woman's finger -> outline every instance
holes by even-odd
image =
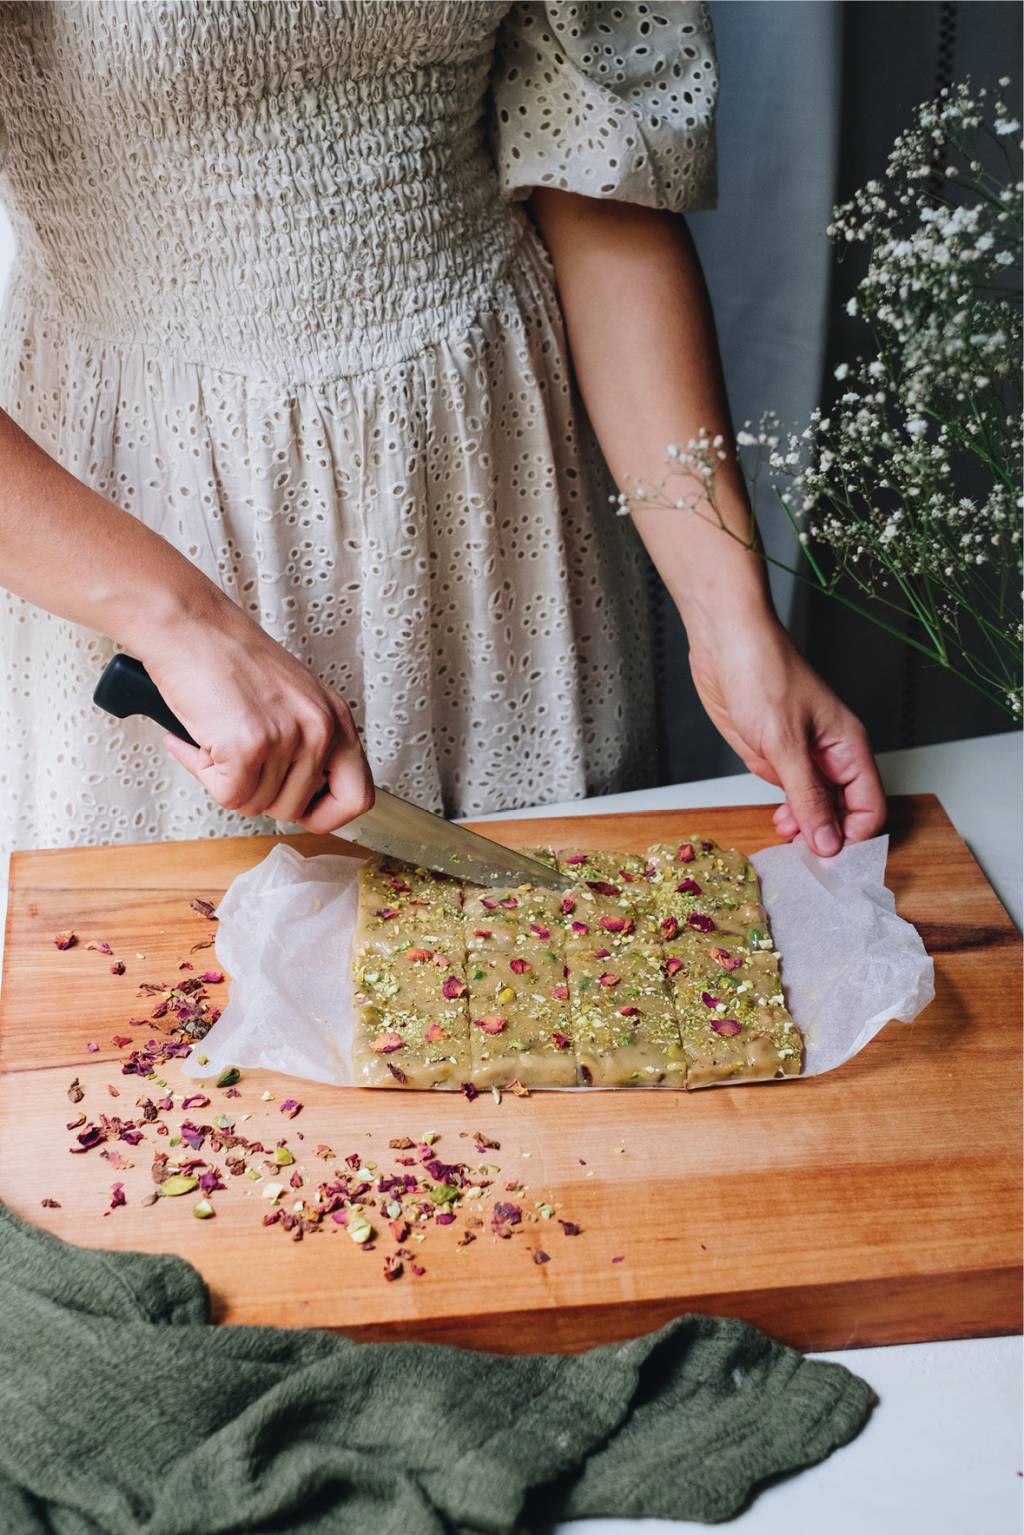
[[[302,749],[288,769],[276,799],[268,807],[267,814],[285,822],[300,824],[311,803],[323,790],[328,762],[334,741],[334,721],[328,717],[328,723],[314,728],[304,738]]]
[[[826,778],[841,790],[843,836],[851,842],[862,841],[878,834],[884,825],[886,816],[885,794],[867,735],[859,721],[852,717],[844,729],[825,744],[816,746],[815,757]]]
[[[791,839],[796,835],[799,829],[798,824],[788,803],[783,802],[773,813],[773,820],[777,834],[783,838]]]
[[[822,856],[832,856],[840,850],[843,838],[837,822],[831,791],[816,767],[807,743],[802,743],[780,756],[776,754],[774,760],[794,819],[800,832],[812,850]]]
[[[310,832],[323,833],[336,830],[371,808],[374,801],[374,790],[369,768],[360,746],[356,743],[336,742],[326,763],[327,781],[323,792],[306,814],[295,819]]]

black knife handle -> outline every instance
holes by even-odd
[[[134,715],[143,715],[189,744],[197,745],[185,727],[169,708],[141,661],[119,652],[106,666],[94,690],[93,703],[114,716],[122,719]]]

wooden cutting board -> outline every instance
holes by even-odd
[[[936,1000],[914,1025],[891,1024],[855,1061],[820,1079],[692,1093],[535,1094],[525,1099],[333,1089],[246,1070],[238,1097],[193,1116],[205,1120],[220,1108],[253,1115],[244,1128],[270,1145],[285,1134],[314,1185],[328,1169],[310,1153],[319,1142],[390,1169],[389,1138],[438,1132],[437,1153],[449,1161],[478,1161],[461,1131],[481,1131],[501,1147],[488,1153],[528,1217],[543,1203],[556,1207],[553,1219],[525,1220],[508,1241],[484,1228],[471,1246],[457,1246],[464,1225],[430,1229],[417,1255],[424,1274],[384,1282],[385,1242],[366,1253],[337,1228],[295,1243],[277,1226],[264,1228],[260,1187],[238,1178],[214,1198],[215,1219],[196,1220],[189,1196],[144,1207],[152,1150],[119,1147],[137,1165],[118,1173],[94,1151],[70,1156],[67,1123],[78,1112],[131,1114],[140,1083],[122,1074],[113,1034],[153,1035],[124,1025],[149,1011],[138,983],[174,978],[177,963],[215,927],[189,906],[195,895],[216,901],[232,878],[267,854],[272,839],[248,838],[17,854],[14,858],[0,1021],[0,1197],[20,1214],[76,1244],[180,1253],[197,1265],[210,1285],[219,1321],[335,1327],[361,1339],[411,1337],[506,1351],[570,1350],[648,1330],[686,1310],[738,1315],[792,1344],[816,1349],[1010,1332],[1020,1327],[1020,945],[1014,926],[934,797],[910,797],[892,802],[889,880],[901,913],[917,925],[936,964]],[[486,830],[512,845],[549,841],[630,850],[697,831],[749,852],[774,841],[769,806],[495,823]],[[112,976],[110,959],[85,945],[106,939],[127,968]],[[294,838],[304,853],[339,849],[334,838]],[[286,1096],[303,1100],[301,1116],[289,1122],[278,1107]],[[52,935],[72,927],[78,946],[58,953]],[[127,1205],[107,1211],[114,1180],[124,1182]],[[86,1091],[77,1109],[65,1094],[76,1075]],[[558,1215],[583,1227],[579,1236],[564,1235]],[[164,1071],[172,1087],[184,1083],[173,1064]]]

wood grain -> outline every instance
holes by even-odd
[[[342,1090],[246,1071],[232,1109],[253,1114],[245,1130],[268,1141],[301,1131],[313,1177],[325,1171],[307,1152],[319,1142],[387,1164],[389,1137],[440,1131],[439,1149],[461,1160],[460,1131],[478,1129],[501,1143],[502,1176],[528,1183],[527,1203],[547,1197],[585,1230],[577,1239],[544,1222],[505,1243],[487,1233],[465,1250],[455,1246],[461,1226],[431,1231],[422,1249],[423,1277],[383,1282],[383,1247],[365,1254],[336,1231],[293,1244],[276,1228],[264,1229],[258,1189],[233,1186],[215,1197],[216,1219],[196,1222],[188,1198],[141,1207],[152,1152],[142,1145],[133,1169],[117,1174],[95,1153],[69,1156],[67,1085],[80,1076],[89,1113],[130,1112],[139,1086],[123,1075],[110,1037],[146,1011],[135,992],[139,981],[168,979],[193,944],[216,929],[189,907],[194,895],[216,901],[234,875],[264,857],[273,840],[254,838],[15,854],[0,1023],[0,1195],[14,1210],[77,1244],[181,1253],[205,1274],[221,1321],[333,1327],[360,1338],[421,1338],[510,1352],[574,1349],[640,1332],[689,1309],[743,1316],[788,1342],[817,1349],[1014,1331],[1020,1324],[1020,945],[1015,929],[937,801],[925,796],[892,801],[889,882],[901,913],[918,925],[936,962],[937,1000],[912,1026],[890,1025],[855,1061],[823,1078],[696,1093],[534,1095],[525,1100]],[[769,806],[494,823],[481,829],[513,846],[548,841],[630,849],[698,831],[749,852],[774,841]],[[121,978],[85,942],[106,938],[128,967]],[[60,954],[51,937],[69,926],[80,934],[80,946]],[[113,1180],[124,1180],[129,1204],[105,1215]],[[297,838],[301,851],[339,850],[335,838]],[[306,1105],[291,1124],[275,1110],[289,1094]],[[541,1240],[552,1261],[538,1267],[531,1253]]]

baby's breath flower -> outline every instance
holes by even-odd
[[[797,431],[787,431],[771,410],[735,434],[752,484],[764,472],[805,560],[794,572],[894,631],[1017,717],[1021,718],[1022,434],[1020,399],[1021,313],[1008,273],[1021,265],[1019,124],[1002,102],[965,82],[944,89],[917,109],[912,124],[895,139],[882,178],[873,178],[833,212],[826,230],[841,261],[850,247],[861,246],[866,260],[846,314],[863,322],[865,353],[836,364],[833,377],[842,388]],[[684,450],[668,448],[672,475],[685,479],[690,496],[637,485],[634,496],[725,524],[717,505],[717,468],[727,455],[722,437],[702,427]],[[990,169],[994,139],[1013,172],[1001,184]],[[889,608],[865,606],[880,596]]]

